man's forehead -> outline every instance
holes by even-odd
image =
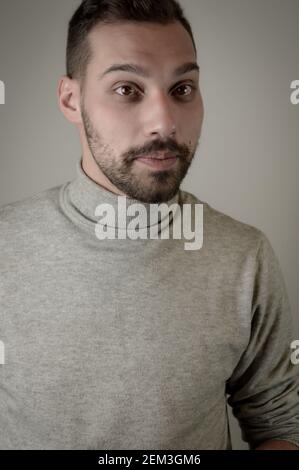
[[[117,53],[115,55],[128,53],[137,59],[147,58],[149,59],[156,57],[157,53],[161,55],[178,56],[196,56],[190,35],[179,22],[163,25],[152,23],[140,23],[124,22],[126,23],[98,25],[90,32],[89,37],[93,52],[97,55],[104,56],[107,54]],[[119,60],[115,60],[112,62],[119,62]]]
[[[120,71],[132,73],[140,76],[144,78],[151,78],[151,72],[150,68],[142,66],[141,65],[128,62],[121,62],[119,63],[115,63],[111,65],[101,74],[99,78],[102,78],[107,75]],[[178,78],[183,75],[187,73],[192,71],[199,72],[199,67],[197,63],[193,61],[189,61],[183,63],[172,70],[172,74],[174,78]]]
[[[136,26],[127,23],[119,26],[113,25],[106,25],[96,28],[91,35],[92,39],[93,63],[92,68],[96,67],[98,79],[101,79],[118,71],[130,72],[145,78],[150,78],[157,69],[171,75],[175,78],[192,71],[199,72],[199,67],[196,60],[196,54],[191,41],[187,32],[181,31],[183,38],[181,42],[176,35],[174,40],[172,34],[168,36],[168,30],[163,29],[166,25],[146,24],[142,27],[137,28],[138,34],[135,36]],[[162,35],[167,37],[167,42],[161,40],[163,38],[156,35],[153,30],[160,33],[162,26]],[[178,24],[170,24],[171,28],[177,29]],[[138,33],[142,31],[142,40]],[[184,36],[185,32],[188,37]]]

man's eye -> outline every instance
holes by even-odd
[[[130,85],[123,85],[119,86],[119,87],[115,89],[115,91],[120,90],[135,90],[135,93],[131,94],[126,94],[128,93],[122,94],[119,95],[121,96],[130,97],[134,96],[132,97],[136,96],[136,88],[135,88]],[[119,94],[118,92],[117,94]],[[138,96],[138,93],[137,94]]]
[[[117,93],[121,96],[131,98],[137,98],[140,96],[140,92],[137,90],[135,86],[129,85],[122,85],[115,89],[116,93],[118,91],[116,90],[121,90],[124,92],[122,93]],[[175,92],[178,92],[179,96],[186,97],[187,97],[193,94],[192,93],[196,88],[193,86],[189,84],[183,84],[176,88]],[[189,90],[189,92],[185,93],[184,94],[184,90],[181,94],[178,90],[183,90],[185,89]]]
[[[190,93],[183,93],[182,96],[190,96],[188,95],[192,94],[193,90],[195,90],[195,87],[191,85],[187,84],[182,84],[184,85],[180,85],[176,90],[176,91],[181,89],[181,90],[185,88],[187,88],[187,90],[189,86],[189,92]]]

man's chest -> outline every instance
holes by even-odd
[[[66,269],[65,276],[55,276],[51,269],[38,273],[26,273],[26,282],[14,293],[2,301],[6,311],[2,325],[6,362],[1,370],[0,409],[3,414],[22,414],[28,419],[39,420],[45,432],[57,425],[57,435],[66,435],[69,442],[76,440],[76,426],[88,434],[93,429],[97,435],[117,432],[120,427],[136,429],[142,421],[147,426],[160,426],[162,435],[169,435],[175,417],[176,429],[184,428],[186,424],[199,420],[224,398],[225,385],[247,340],[246,322],[236,322],[238,306],[233,297],[209,282],[212,274],[193,271],[189,282],[166,267],[157,271],[156,266],[149,266],[142,275],[139,271],[112,275],[110,269],[89,270],[82,266],[82,271]]]

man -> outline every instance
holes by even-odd
[[[64,116],[78,128],[83,152],[74,180],[21,201],[3,206],[0,213],[1,231],[0,293],[1,339],[5,347],[5,363],[1,368],[0,397],[1,449],[231,449],[231,443],[227,417],[227,401],[232,407],[251,449],[299,449],[298,371],[290,362],[291,316],[286,289],[277,258],[267,237],[258,229],[229,217],[179,187],[196,153],[204,114],[200,91],[196,48],[190,26],[177,2],[170,0],[92,0],[84,0],[70,21],[67,50],[67,74],[60,79],[58,90],[59,104]],[[155,224],[161,233],[174,226],[179,207],[203,205],[203,246],[197,250],[185,250],[183,238],[134,238],[135,229],[128,227],[136,203],[143,203],[138,227],[148,232]],[[172,214],[155,223],[151,218],[151,208],[163,202]],[[114,228],[119,237],[96,237],[98,226],[104,232]],[[125,196],[127,213],[120,211],[119,200]],[[99,221],[99,208],[104,207],[109,215]]]

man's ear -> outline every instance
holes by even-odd
[[[80,88],[79,83],[76,79],[71,79],[67,76],[62,76],[59,81],[57,89],[57,93],[59,106],[61,110],[64,115],[71,123],[78,124],[82,123],[81,111],[80,106]]]

